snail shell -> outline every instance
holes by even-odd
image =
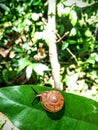
[[[56,90],[52,90],[50,91],[46,91],[43,93],[36,96],[39,97],[40,97],[41,101],[41,103],[44,109],[50,112],[57,112],[61,110],[64,104],[64,98],[60,92]]]

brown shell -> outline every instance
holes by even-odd
[[[43,93],[40,95],[41,99],[41,103],[44,108],[45,109],[50,112],[57,112],[61,110],[64,104],[64,98],[60,92],[56,90],[50,90],[52,91],[47,91]]]

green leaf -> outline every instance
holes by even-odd
[[[72,10],[71,9],[69,17],[71,21],[71,23],[74,27],[76,25],[77,21],[77,15],[76,11]]]
[[[95,62],[98,62],[98,54],[96,53],[91,53],[91,54],[87,61],[88,62],[92,64],[95,64]]]
[[[31,15],[32,19],[32,20],[36,21],[39,20],[39,14],[37,13],[32,13],[32,17]]]
[[[32,68],[33,70],[32,65],[32,64],[26,67],[26,78],[29,79],[30,79],[30,78],[32,74]]]
[[[75,40],[68,40],[69,44],[76,44],[78,42]]]
[[[72,28],[69,36],[75,36],[77,33],[76,28]]]
[[[69,15],[71,8],[70,7],[67,7],[64,9],[64,13],[66,16]]]
[[[89,29],[85,31],[85,35],[88,37],[91,37],[92,35],[91,31]]]
[[[31,61],[26,58],[21,58],[19,61],[19,67],[18,72],[20,72],[27,66],[31,64],[32,64]]]
[[[64,7],[64,5],[60,3],[60,5],[59,3],[57,7],[58,15],[61,16],[68,16],[70,12],[71,8],[69,7]]]
[[[9,7],[2,3],[0,3],[0,8],[4,9],[6,11],[10,11],[10,8]]]
[[[41,0],[35,1],[37,0],[33,0],[33,5],[39,5],[41,2]]]
[[[69,43],[65,41],[62,46],[62,50],[64,50],[68,47]]]
[[[44,71],[48,71],[49,70],[48,66],[45,65],[41,63],[40,63],[36,64],[36,66],[34,67],[34,71],[40,75],[42,75],[43,77]]]
[[[38,86],[33,86],[25,85],[23,86],[17,86],[2,88],[0,90],[0,111],[6,115],[12,122],[15,126],[22,130],[67,130],[98,130],[98,103],[90,99],[89,99],[79,96],[64,92],[60,92],[63,94],[65,100],[65,104],[62,110],[56,113],[52,113],[48,112],[41,106],[41,103],[38,99],[33,105],[32,102],[36,95],[32,89],[31,87],[32,87],[39,93],[46,91],[51,90],[51,88]]]

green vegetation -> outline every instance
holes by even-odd
[[[89,130],[93,130],[91,129],[97,130],[98,128],[98,103],[92,100],[82,97],[67,93],[63,92],[61,92],[63,95],[65,99],[65,104],[62,110],[56,113],[52,113],[45,110],[42,106],[40,101],[38,99],[32,106],[32,102],[35,97],[35,94],[31,87],[32,87],[39,93],[41,93],[45,91],[50,90],[49,88],[37,86],[32,86],[24,85],[22,86],[17,86],[2,88],[0,91],[0,105],[1,103],[0,108],[1,112],[2,112],[7,115],[9,119],[13,122],[13,124],[21,130],[28,130],[26,129],[32,130],[36,130],[34,129],[41,130],[39,129],[44,130],[55,130],[58,128],[61,130],[67,129],[70,130],[80,130],[84,129]]]
[[[55,130],[59,120],[54,120],[55,114],[52,115],[47,113],[43,109],[39,103],[33,108],[30,103],[34,96],[29,85],[34,85],[40,93],[45,90],[51,90],[53,87],[58,88],[54,83],[58,76],[53,77],[54,75],[54,69],[52,65],[54,65],[55,61],[51,60],[54,55],[50,54],[51,46],[50,40],[51,42],[52,40],[51,36],[54,36],[53,43],[55,42],[57,49],[58,56],[56,53],[55,55],[60,65],[60,79],[59,84],[61,82],[63,89],[66,93],[61,91],[65,98],[67,105],[65,105],[65,110],[60,120],[62,123],[60,130],[64,130],[64,128],[71,130],[82,130],[84,129],[89,130],[98,130],[98,113],[97,115],[98,103],[95,101],[98,101],[98,52],[97,54],[98,48],[98,2],[95,0],[85,0],[74,2],[69,2],[65,0],[57,0],[56,5],[56,14],[53,12],[49,13],[49,5],[48,1],[42,0],[29,0],[31,1],[23,0],[0,0],[0,88],[0,111],[7,115],[10,120],[18,127],[22,130],[33,130],[33,125],[25,126],[26,122],[32,124],[34,121],[34,129],[41,130],[39,128],[48,130],[47,125],[47,121],[52,123],[51,129]],[[50,31],[48,25],[50,21],[54,18],[55,20],[54,30]],[[47,119],[45,123],[42,128],[38,125],[44,123],[44,119],[40,119],[40,117],[44,117]],[[26,111],[18,116],[17,113],[24,110],[24,106]],[[94,100],[87,99],[83,97],[77,96],[78,95],[85,96]],[[31,117],[28,116],[23,122],[24,116],[29,115],[30,113]],[[70,123],[74,125],[72,129],[69,125]],[[19,121],[19,126],[14,123]],[[92,112],[95,107],[95,113]],[[56,63],[55,68],[58,68]],[[26,88],[21,86],[22,85],[26,86]],[[59,68],[57,72],[59,75]],[[27,114],[29,109],[31,111]],[[38,114],[40,116],[34,117]],[[11,109],[8,108],[12,105]],[[14,86],[12,87],[6,87],[8,86]],[[83,105],[82,102],[86,102]],[[96,114],[95,118],[93,114]],[[56,0],[51,0],[54,2]],[[51,29],[53,26],[51,24]],[[72,105],[75,103],[77,105]],[[35,114],[33,119],[33,114]],[[83,108],[83,111],[80,109]],[[27,90],[27,94],[25,93]],[[50,34],[53,33],[54,35]],[[17,95],[16,93],[17,88]],[[8,95],[7,90],[9,93]]]

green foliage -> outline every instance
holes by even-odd
[[[39,50],[39,45],[41,42],[45,43],[45,41],[39,40],[41,41],[37,41],[36,38],[34,38],[35,33],[39,31],[43,31],[44,29],[44,24],[41,19],[42,19],[44,14],[43,11],[45,10],[45,6],[44,5],[40,0],[36,2],[37,1],[33,1],[27,2],[28,1],[23,2],[18,0],[16,1],[8,1],[10,2],[4,1],[5,2],[4,4],[9,6],[10,10],[10,12],[9,13],[6,9],[5,15],[3,18],[3,13],[0,15],[2,15],[2,19],[0,19],[1,23],[0,28],[0,44],[1,48],[0,53],[1,55],[0,60],[2,61],[0,65],[1,65],[1,84],[5,85],[10,83],[11,84],[20,84],[25,81],[20,82],[21,78],[24,80],[28,79],[27,80],[28,83],[33,83],[35,82],[33,78],[31,76],[35,74],[32,70],[35,70],[36,73],[42,76],[43,76],[44,73],[43,72],[47,70],[49,70],[48,69],[47,65],[43,64],[44,63],[38,63],[37,59],[35,59],[35,55],[38,59],[39,61],[40,57],[41,57],[41,62],[43,62],[43,56],[40,56],[39,53],[38,48]],[[8,75],[12,72],[12,73],[15,72],[15,75],[11,75],[10,77],[11,77],[10,79]],[[25,77],[22,75],[26,75],[26,79],[22,78]],[[9,64],[7,68],[6,63]],[[6,61],[5,64],[2,60]],[[39,70],[39,67],[41,67],[41,70]],[[6,51],[7,49],[7,53],[6,55]],[[34,67],[35,65],[36,67],[36,68]],[[10,80],[14,79],[13,80],[13,81]],[[30,82],[28,81],[29,79],[30,81]],[[42,68],[43,66],[43,70]],[[37,67],[37,71],[36,69]],[[31,80],[32,78],[32,82]]]
[[[72,4],[69,6],[67,2],[61,2],[63,3],[58,3],[57,8],[58,17],[57,21],[59,25],[59,27],[61,26],[62,27],[63,25],[62,31],[60,27],[58,29],[63,38],[63,43],[61,40],[59,47],[59,49],[61,44],[60,58],[59,56],[62,66],[61,73],[65,75],[62,76],[62,82],[67,86],[66,90],[70,92],[85,96],[85,95],[96,100],[98,99],[94,97],[96,97],[98,85],[97,84],[98,74],[94,72],[96,72],[98,67],[97,54],[96,49],[98,45],[98,43],[96,43],[95,37],[96,27],[98,26],[97,21],[98,23],[98,18],[97,16],[98,10],[93,8],[95,4],[94,2],[94,4],[82,7],[81,8],[78,4],[80,3]],[[90,77],[91,73],[97,76],[93,76],[97,79],[95,81],[92,75]],[[70,33],[66,36],[65,33],[68,32]],[[90,93],[91,94],[86,94],[86,93]],[[91,91],[91,92],[88,91],[92,90]],[[64,36],[65,34],[65,38]]]
[[[64,129],[71,130],[98,130],[98,103],[92,100],[86,98],[63,92],[62,93],[65,99],[65,105],[63,109],[58,113],[49,113],[43,109],[39,100],[32,106],[32,102],[35,97],[35,93],[32,91],[31,86],[26,85],[20,86],[21,84],[37,84],[37,86],[33,86],[36,91],[40,93],[46,90],[51,90],[51,88],[41,87],[41,85],[52,86],[51,73],[49,60],[48,39],[46,30],[47,26],[47,13],[48,15],[47,1],[35,0],[26,1],[16,0],[17,1],[11,0],[1,0],[0,3],[0,61],[0,86],[6,86],[10,85],[13,87],[0,88],[0,111],[4,113],[14,124],[16,126],[22,130],[30,130],[34,129],[41,130],[53,130],[57,129],[64,130]],[[64,88],[68,92],[88,97],[98,101],[98,72],[97,74],[98,66],[98,37],[96,31],[98,27],[98,2],[90,0],[82,0],[82,7],[77,0],[75,4],[72,0],[72,3],[68,3],[64,0],[58,0],[57,3],[56,25],[56,29],[58,55],[61,67],[60,75]],[[3,123],[0,121],[0,130],[3,126]],[[14,86],[18,84],[19,86]]]
[[[33,63],[28,60],[29,59],[23,58],[25,59],[20,59],[19,62],[19,67],[18,72],[20,72],[26,67],[27,80],[28,79],[31,77],[32,71],[33,70],[40,75],[44,76],[43,75],[45,70],[46,71],[49,70],[47,66],[41,63]]]
[[[6,11],[10,11],[10,10],[5,4],[1,3],[0,2],[0,7]]]
[[[2,8],[0,15],[3,19],[0,19],[0,84],[3,86],[9,85],[24,84],[47,84],[52,85],[49,58],[48,42],[46,29],[48,8],[47,7],[47,2],[39,0],[21,1],[20,0],[12,1],[2,0],[0,2],[1,6],[2,4],[9,8],[9,11],[7,8],[5,9]],[[98,42],[95,38],[96,28],[98,28],[98,8],[97,10],[98,3],[97,1],[93,2],[92,0],[83,0],[82,3],[83,6],[80,6],[79,2],[75,3],[73,1],[69,4],[64,0],[57,2],[56,26],[57,32],[57,44],[59,60],[61,65],[61,78],[64,88],[66,88],[66,91],[73,92],[79,94],[85,95],[83,91],[91,90],[96,87],[96,92],[91,94],[93,99],[98,100],[95,96],[97,94],[98,84],[98,76],[97,72],[98,67],[97,62],[98,64],[98,58],[97,54]],[[77,79],[73,83],[74,85],[68,84],[70,79],[72,75],[76,74],[79,73]],[[87,1],[88,3],[83,4]],[[42,47],[39,46],[42,45]]]
[[[42,92],[51,90],[51,89],[47,87],[37,86],[32,86],[24,85],[22,86],[17,86],[2,88],[0,90],[0,111],[7,115],[8,117],[16,127],[22,130],[26,129],[30,130],[34,129],[41,130],[57,130],[55,129],[64,130],[64,129],[71,130],[84,130],[82,129],[91,130],[93,129],[96,130],[98,129],[98,103],[92,100],[84,98],[84,97],[77,96],[69,93],[61,92],[63,95],[65,100],[65,104],[62,110],[56,113],[52,113],[48,112],[43,108],[39,99],[38,98],[34,104],[32,104],[32,102],[36,95],[35,94],[31,87],[33,87],[38,93],[42,93]]]

